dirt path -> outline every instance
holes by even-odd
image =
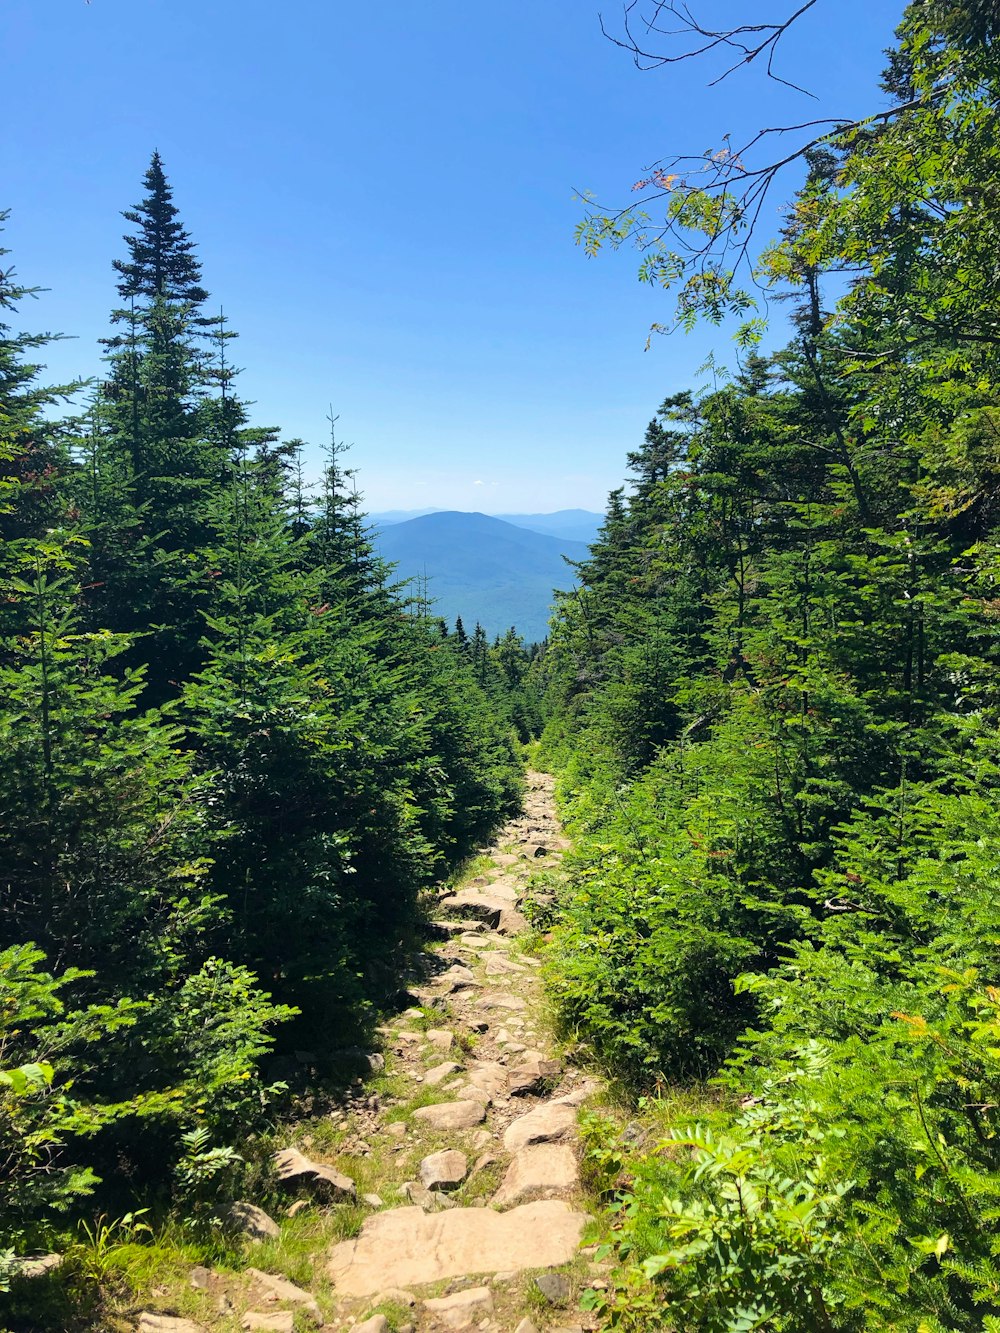
[[[413,1005],[381,1030],[387,1067],[375,1082],[359,1088],[351,1107],[304,1136],[284,1163],[291,1186],[326,1189],[326,1218],[353,1207],[357,1232],[312,1254],[311,1280],[295,1286],[263,1271],[278,1259],[284,1239],[263,1242],[260,1269],[249,1270],[240,1292],[227,1294],[231,1323],[215,1326],[288,1332],[307,1323],[355,1333],[435,1333],[439,1330],[479,1329],[481,1333],[579,1333],[593,1325],[577,1309],[580,1290],[602,1278],[591,1247],[582,1244],[589,1217],[581,1203],[576,1126],[578,1108],[593,1090],[593,1083],[555,1056],[546,1034],[537,960],[521,946],[526,923],[517,909],[529,877],[540,868],[557,863],[565,845],[554,810],[551,777],[530,773],[524,815],[506,827],[459,891],[441,899],[436,914],[437,939],[425,957],[426,973],[411,985]],[[139,1326],[145,1333],[190,1333],[201,1324],[149,1322]]]

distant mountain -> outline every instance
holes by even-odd
[[[494,516],[510,524],[536,532],[591,544],[595,541],[605,517],[601,514],[581,509],[567,509],[551,513],[535,514],[502,514]],[[373,513],[367,517],[373,526],[379,529],[395,525],[429,514],[451,512],[432,507],[413,511],[395,510]]]
[[[439,509],[430,506],[429,508],[405,511],[400,509],[368,514],[367,518],[370,524],[379,529],[404,522],[414,518],[434,513],[443,512]]]
[[[386,526],[376,536],[376,545],[383,558],[396,564],[398,578],[428,576],[434,615],[444,617],[451,625],[459,615],[470,632],[478,619],[491,638],[513,626],[528,641],[541,641],[548,633],[547,622],[554,589],[571,587],[574,577],[562,556],[581,561],[589,553],[585,543],[543,534],[485,514],[442,511]]]
[[[581,509],[567,509],[545,514],[501,514],[496,516],[509,523],[536,532],[591,544],[596,540],[598,532],[604,521],[604,515]]]

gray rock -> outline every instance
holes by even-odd
[[[522,913],[511,907],[507,907],[500,914],[495,928],[500,935],[507,936],[514,936],[525,932],[528,928],[528,922]]]
[[[502,1214],[486,1207],[459,1208],[429,1214],[411,1206],[370,1215],[357,1238],[339,1243],[330,1252],[329,1273],[338,1296],[348,1299],[372,1297],[388,1285],[412,1287],[476,1273],[520,1272],[561,1266],[574,1260],[588,1216],[557,1200],[526,1204]]]
[[[55,1252],[43,1255],[13,1258],[10,1262],[10,1268],[13,1275],[23,1279],[30,1279],[42,1277],[58,1268],[62,1264],[63,1256]]]
[[[554,1060],[535,1057],[526,1059],[508,1074],[508,1088],[511,1096],[537,1095],[545,1091],[561,1074],[561,1064]]]
[[[413,1308],[416,1304],[417,1297],[407,1289],[393,1287],[381,1291],[373,1303],[377,1305],[390,1303]]]
[[[450,1051],[454,1045],[454,1035],[449,1029],[430,1029],[425,1033],[426,1039],[431,1046],[438,1050],[445,1051]]]
[[[535,1286],[550,1304],[564,1304],[569,1300],[572,1293],[572,1286],[569,1280],[562,1274],[555,1272],[546,1272],[535,1277]]]
[[[380,1314],[376,1314],[362,1322],[354,1325],[353,1329],[353,1333],[390,1333],[390,1326],[386,1317]]]
[[[433,1316],[438,1323],[449,1329],[461,1330],[470,1328],[493,1314],[493,1298],[489,1287],[481,1287],[457,1292],[452,1295],[436,1299],[428,1299],[423,1302],[423,1309]]]
[[[446,1131],[456,1131],[471,1128],[485,1120],[486,1109],[480,1101],[469,1100],[437,1104],[419,1108],[413,1113],[414,1117],[434,1129]]]
[[[419,1173],[422,1184],[429,1190],[442,1189],[446,1190],[457,1188],[465,1178],[468,1172],[468,1162],[465,1154],[456,1150],[444,1150],[425,1157],[420,1164]]]
[[[429,1085],[436,1086],[453,1075],[462,1071],[462,1066],[454,1061],[446,1061],[427,1070],[424,1075],[424,1082]]]
[[[576,1125],[576,1111],[572,1106],[553,1103],[545,1103],[511,1123],[504,1134],[504,1145],[509,1153],[516,1154],[523,1148],[532,1144],[560,1141],[571,1135]]]
[[[249,1311],[241,1319],[241,1327],[249,1333],[294,1333],[294,1314],[288,1311],[268,1313]]]
[[[492,1203],[503,1206],[521,1202],[526,1198],[574,1188],[578,1182],[579,1170],[575,1154],[568,1143],[546,1143],[542,1142],[523,1147],[515,1155],[508,1169],[503,1182]]]
[[[277,1223],[262,1209],[247,1201],[235,1201],[230,1210],[230,1218],[240,1231],[251,1238],[257,1240],[275,1238],[280,1235],[280,1229]]]
[[[413,1204],[428,1212],[433,1207],[434,1197],[429,1190],[418,1181],[409,1181],[403,1183],[400,1188],[401,1193]]]
[[[332,1167],[313,1162],[296,1149],[290,1148],[274,1154],[274,1164],[279,1180],[291,1188],[307,1188],[319,1197],[331,1202],[353,1201],[356,1196],[356,1187],[354,1182]]]
[[[288,1302],[302,1309],[318,1326],[322,1326],[323,1320],[317,1303],[312,1295],[287,1279],[275,1274],[269,1274],[255,1268],[247,1268],[246,1273],[263,1292],[267,1300]]]

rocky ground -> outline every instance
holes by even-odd
[[[578,1310],[581,1289],[603,1284],[603,1268],[586,1242],[589,1220],[579,1182],[577,1110],[595,1089],[592,1081],[560,1060],[547,1036],[537,959],[522,946],[527,924],[517,908],[530,875],[556,863],[565,847],[554,811],[550,777],[531,773],[525,811],[475,863],[473,877],[437,904],[434,943],[424,958],[424,973],[411,984],[412,1006],[381,1030],[384,1051],[366,1057],[374,1077],[358,1084],[345,1108],[307,1126],[275,1160],[276,1171],[289,1193],[289,1216],[277,1222],[246,1203],[241,1220],[249,1235],[259,1234],[260,1267],[229,1275],[196,1268],[183,1311],[147,1309],[139,1318],[139,1333],[197,1333],[208,1328],[286,1331],[312,1326],[366,1333],[433,1333],[437,1330],[479,1329],[482,1333],[578,1333],[597,1326]],[[267,1267],[289,1271],[289,1249],[296,1246],[295,1282]]]

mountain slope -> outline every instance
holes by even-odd
[[[582,509],[567,509],[551,513],[533,514],[501,514],[496,516],[508,523],[540,533],[589,544],[596,540],[598,532],[604,521],[604,515]]]
[[[470,631],[477,619],[491,637],[505,632],[512,624],[528,642],[545,638],[553,589],[571,587],[574,576],[562,556],[581,561],[589,552],[584,543],[541,534],[484,514],[447,511],[424,515],[389,527],[376,534],[376,545],[383,558],[396,564],[398,578],[428,577],[434,613],[452,623],[460,615]]]

